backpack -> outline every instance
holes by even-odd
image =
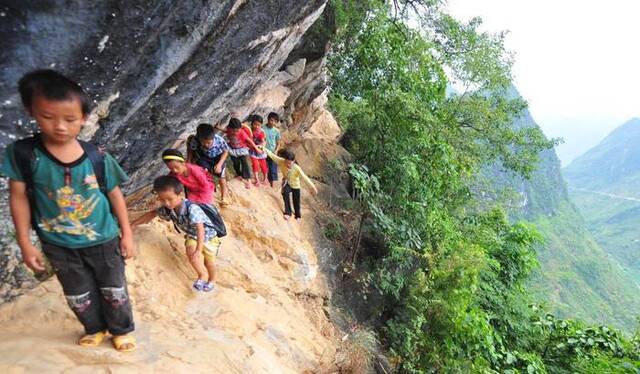
[[[222,218],[217,209],[211,204],[197,203],[193,203],[186,200],[187,206],[187,210],[189,213],[190,206],[194,204],[200,207],[210,220],[212,224],[212,228],[216,231],[216,236],[219,238],[223,237],[227,235],[226,227]]]
[[[226,227],[222,218],[218,211],[214,206],[210,204],[200,203],[195,203],[185,200],[187,211],[187,215],[190,216],[190,212],[189,210],[192,205],[196,205],[200,207],[207,216],[211,222],[211,225],[208,225],[216,231],[216,236],[219,238],[223,237],[227,235]],[[175,229],[180,233],[181,231],[178,227],[174,221],[173,223]]]
[[[34,136],[22,139],[15,142],[14,149],[14,160],[26,186],[27,195],[31,209],[35,206],[34,201],[33,190],[34,186],[33,177],[32,163],[35,159],[35,148],[43,149],[42,140],[40,134],[35,134]],[[104,151],[96,145],[86,142],[78,140],[84,152],[91,162],[97,182],[102,193],[106,195],[105,170],[105,162]],[[32,213],[32,220],[36,219]],[[34,229],[39,226],[33,225]]]

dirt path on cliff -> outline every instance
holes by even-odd
[[[0,306],[0,373],[47,372],[138,373],[160,372],[175,373],[301,373],[312,370],[332,359],[337,347],[335,327],[328,321],[325,310],[328,293],[325,276],[319,269],[315,248],[320,238],[311,207],[303,204],[303,222],[285,222],[280,215],[281,200],[278,191],[266,188],[246,190],[235,180],[231,185],[234,192],[234,204],[221,210],[229,230],[229,236],[225,237],[218,258],[218,290],[213,294],[195,293],[190,288],[194,274],[185,257],[181,237],[167,224],[155,221],[138,229],[135,235],[139,256],[127,266],[130,293],[133,301],[139,349],[131,354],[118,354],[107,340],[98,348],[81,348],[74,343],[83,330],[66,305],[61,289],[56,280],[48,280],[15,301]],[[303,202],[311,198],[303,195]]]

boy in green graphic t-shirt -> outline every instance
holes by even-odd
[[[29,235],[30,228],[36,229],[43,251],[49,260],[63,289],[68,304],[84,327],[85,335],[78,341],[81,346],[98,346],[109,331],[112,336],[113,345],[119,351],[126,352],[135,349],[135,341],[130,333],[135,329],[124,271],[124,259],[134,257],[134,246],[124,198],[119,186],[128,178],[116,161],[93,145],[79,141],[77,137],[89,113],[89,98],[78,84],[52,70],[37,70],[23,76],[18,85],[24,107],[37,122],[40,133],[33,137],[14,142],[6,148],[1,173],[10,178],[10,205],[17,238],[25,264],[34,271],[44,271],[43,254],[31,243]]]

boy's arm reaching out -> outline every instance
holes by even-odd
[[[120,247],[122,256],[126,259],[129,259],[135,257],[135,248],[133,240],[132,230],[129,221],[128,214],[124,197],[119,187],[116,186],[107,194],[112,207],[112,209],[119,223],[121,231]]]
[[[20,248],[25,265],[34,271],[44,271],[45,267],[42,253],[31,243],[29,232],[31,227],[31,214],[29,202],[27,195],[26,186],[24,182],[14,180],[10,180],[9,184],[10,190],[10,208],[12,217],[16,232],[16,236],[17,242]]]
[[[278,156],[269,150],[265,147],[263,149],[271,159],[277,162],[283,162],[286,160],[283,158]]]
[[[301,178],[305,181],[304,182],[312,188],[314,196],[315,194],[316,196],[318,192],[317,189],[309,177],[305,174],[300,166],[296,164],[297,167]]]

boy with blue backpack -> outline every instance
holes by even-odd
[[[215,259],[221,243],[220,238],[226,235],[226,228],[222,219],[215,207],[211,204],[195,203],[183,197],[184,185],[176,178],[169,175],[155,178],[153,185],[153,192],[157,195],[157,199],[161,206],[155,210],[150,211],[137,219],[132,223],[133,227],[149,222],[157,217],[167,221],[172,221],[177,231],[184,233],[186,254],[198,277],[192,286],[197,291],[209,292],[215,290]],[[204,266],[200,256],[204,256]]]

